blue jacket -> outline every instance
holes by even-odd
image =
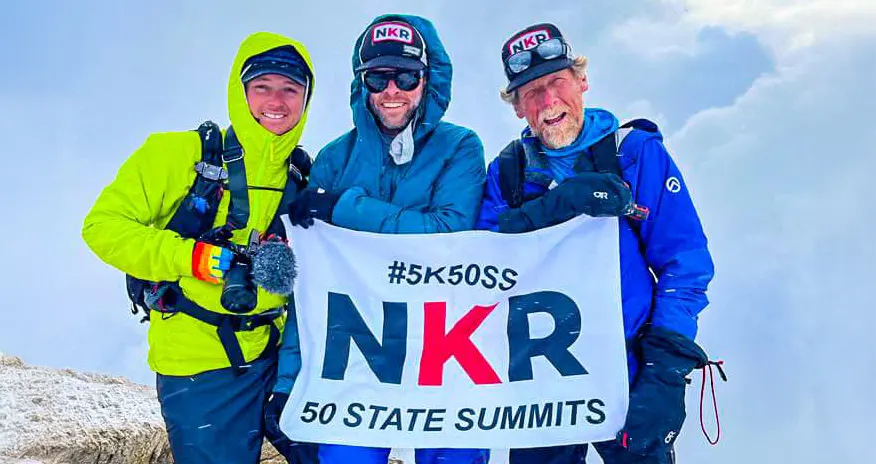
[[[311,171],[309,189],[321,189],[341,195],[333,210],[332,221],[335,225],[355,230],[382,233],[436,233],[469,230],[474,226],[481,203],[486,165],[482,143],[473,131],[441,120],[450,102],[452,69],[450,60],[431,22],[420,17],[403,15],[385,15],[374,20],[372,24],[394,18],[400,18],[412,24],[424,37],[429,65],[424,93],[414,133],[415,151],[411,161],[400,166],[395,165],[388,153],[388,146],[367,106],[368,93],[358,75],[354,76],[351,87],[351,104],[355,128],[330,143],[319,152]],[[290,316],[281,348],[278,381],[274,391],[290,391],[301,367],[297,333]],[[360,36],[355,45],[352,63],[354,70],[360,63],[358,51],[364,36]]]
[[[682,175],[662,143],[662,136],[654,123],[645,121],[648,130],[632,130],[621,143],[618,153],[623,179],[631,186],[634,202],[650,209],[650,216],[646,221],[634,224],[624,218],[620,220],[620,250],[622,305],[625,333],[629,347],[646,322],[672,330],[693,339],[697,331],[697,315],[709,304],[705,293],[715,271],[702,227]],[[500,194],[499,167],[497,158],[489,164],[484,199],[477,225],[478,229],[497,230],[497,215],[509,207]],[[526,165],[524,191],[527,198],[546,193],[552,180],[550,170]],[[628,349],[631,381],[635,379],[638,363],[633,350]],[[592,157],[589,151],[583,151],[584,156]]]

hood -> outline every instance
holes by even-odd
[[[243,148],[248,154],[277,153],[282,155],[276,157],[277,162],[284,162],[287,156],[300,141],[309,111],[309,101],[307,102],[299,123],[291,130],[282,135],[277,136],[261,126],[250,113],[241,76],[244,63],[251,57],[277,47],[286,46],[293,46],[303,58],[311,71],[311,75],[315,76],[312,62],[308,51],[302,44],[284,36],[267,32],[258,32],[249,36],[242,42],[233,63],[228,85],[228,105],[230,121]],[[308,88],[309,95],[313,94],[315,77]]]
[[[421,102],[420,113],[414,133],[415,144],[436,127],[444,115],[450,103],[452,70],[450,59],[443,46],[432,23],[424,18],[411,15],[389,14],[377,17],[365,29],[376,23],[394,19],[398,19],[408,22],[420,32],[426,45],[428,62],[427,85]],[[380,133],[376,122],[367,107],[367,92],[359,74],[354,70],[362,64],[358,53],[365,35],[364,31],[356,41],[353,51],[352,66],[354,74],[351,86],[351,97],[350,102],[353,113],[354,124],[361,137],[380,143]]]

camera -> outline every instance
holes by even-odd
[[[257,304],[257,287],[252,278],[252,255],[259,242],[259,234],[257,230],[252,230],[246,246],[236,244],[231,242],[232,230],[226,226],[214,229],[204,234],[200,240],[227,248],[235,254],[230,269],[225,273],[220,302],[223,307],[230,312],[237,314],[243,314],[254,310]]]
[[[221,305],[227,310],[233,313],[240,314],[247,313],[255,309],[257,302],[257,287],[253,282],[251,273],[252,263],[248,256],[235,253],[236,255],[231,267],[225,274],[223,287],[220,300]]]

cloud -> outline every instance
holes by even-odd
[[[876,168],[876,150],[867,135],[876,104],[871,89],[876,79],[876,31],[876,3],[861,1],[664,1],[659,11],[630,16],[614,24],[605,37],[631,56],[640,55],[645,68],[634,68],[649,80],[661,75],[647,65],[655,61],[678,73],[685,63],[703,58],[712,65],[695,69],[704,90],[720,88],[718,55],[731,65],[725,72],[737,77],[736,87],[727,87],[723,103],[681,80],[675,90],[666,80],[630,106],[655,112],[670,110],[667,144],[684,171],[707,231],[718,271],[709,293],[712,302],[701,318],[700,340],[714,357],[727,359],[731,382],[717,387],[725,436],[721,447],[709,449],[699,435],[698,388],[689,389],[687,425],[679,445],[681,456],[694,462],[821,462],[829,457],[839,462],[858,461],[870,418],[876,413],[868,386],[876,382],[876,349],[867,341],[876,316],[869,310],[876,252],[869,234],[876,222],[866,211],[867,198],[872,198],[872,174]],[[703,41],[703,32],[712,29],[734,39],[749,37],[762,47],[737,48],[738,53],[729,55]],[[771,65],[748,68],[758,73],[748,82],[738,76],[764,50]],[[678,121],[685,94],[692,95],[701,106]]]
[[[720,25],[732,30],[742,30],[758,34],[780,54],[796,52],[824,41],[849,38],[872,33],[872,26],[876,16],[876,3],[869,0],[728,0],[721,1],[702,0],[663,0],[673,5],[683,7],[686,12],[686,20],[693,24],[704,25]]]
[[[689,37],[678,37],[671,31],[665,37],[659,34],[655,37],[650,29],[636,30],[639,24],[650,24],[654,29],[676,31],[668,23],[635,17],[620,26],[607,32],[600,44],[591,55],[591,94],[610,103],[610,108],[621,109],[631,100],[647,101],[658,111],[646,113],[620,113],[621,118],[664,116],[656,119],[665,130],[675,130],[685,123],[688,118],[702,110],[729,105],[749,88],[758,77],[773,70],[774,66],[770,53],[753,34],[745,32],[729,33],[726,29],[716,26],[703,27]]]
[[[821,462],[828,457],[839,462],[858,461],[870,419],[875,412],[869,386],[876,382],[876,352],[868,334],[876,319],[870,307],[876,250],[869,233],[876,225],[874,216],[865,212],[868,198],[872,198],[872,174],[876,168],[876,151],[868,136],[876,102],[869,89],[876,80],[876,33],[816,36],[803,54],[780,48],[776,71],[760,78],[731,105],[705,110],[691,117],[682,128],[669,137],[668,144],[685,172],[706,227],[718,272],[710,291],[711,305],[701,318],[701,339],[714,356],[727,357],[731,383],[719,385],[726,438],[724,446],[709,451],[694,437],[683,439],[680,446],[686,458],[696,462]],[[798,5],[775,6],[767,12],[780,18],[774,21],[755,21],[754,14],[728,16],[727,27],[748,27],[766,42],[788,47],[802,31],[796,21],[812,10]],[[698,435],[696,398],[689,398],[686,436]],[[785,41],[772,34],[782,30]]]

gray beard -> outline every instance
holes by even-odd
[[[567,128],[555,128],[535,134],[548,149],[562,149],[572,144],[579,136],[584,124],[584,119],[583,112],[586,111],[586,101],[582,95],[582,115],[579,115],[580,120],[578,125]],[[571,118],[571,115],[567,115],[567,118]]]

